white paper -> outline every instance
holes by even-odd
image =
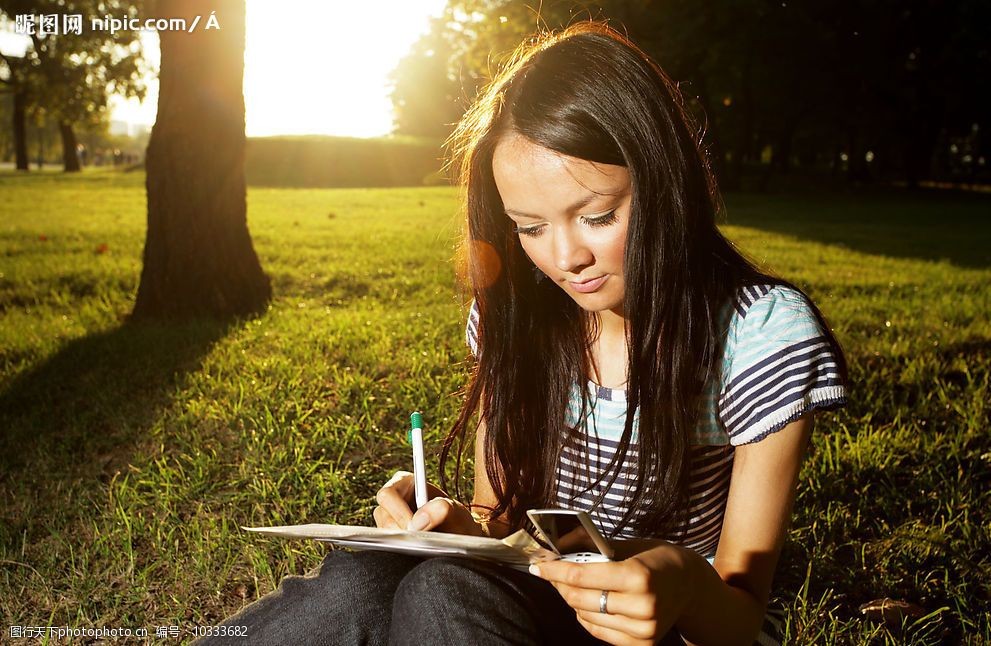
[[[317,540],[354,548],[389,551],[424,556],[458,556],[484,559],[518,567],[525,569],[529,564],[560,558],[555,554],[543,548],[528,534],[523,529],[504,539],[471,536],[458,534],[324,524],[305,524],[300,525],[265,527],[242,527],[247,531],[276,536]]]

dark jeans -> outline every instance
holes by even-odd
[[[246,626],[246,638],[209,638],[196,643],[204,645],[217,643],[343,645],[390,644],[486,645],[493,644],[602,644],[586,632],[552,585],[525,572],[477,560],[442,557],[424,559],[392,553],[334,551],[328,554],[317,572],[284,578],[278,589],[255,602],[224,622],[226,626]]]

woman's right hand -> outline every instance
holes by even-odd
[[[414,513],[413,509],[415,496],[413,474],[405,471],[398,471],[376,494],[377,506],[372,513],[377,527],[421,531],[436,531],[481,536],[487,535],[481,524],[476,521],[468,509],[462,504],[452,499],[441,489],[428,483],[427,488],[428,502]]]

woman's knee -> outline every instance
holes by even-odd
[[[485,579],[484,574],[478,571],[475,563],[454,557],[437,557],[425,560],[407,573],[400,583],[395,594],[395,601],[399,602],[408,599],[414,602],[428,596],[433,600],[438,601],[449,599],[464,601],[465,594],[472,590],[479,591]]]
[[[527,607],[527,603],[516,581],[518,573],[497,565],[452,557],[438,557],[426,560],[411,570],[397,588],[393,601],[391,642],[400,644],[429,642],[438,644],[485,643],[529,643],[535,627]]]
[[[316,578],[323,593],[338,602],[348,599],[376,600],[390,606],[393,594],[405,576],[420,563],[421,559],[400,554],[375,551],[359,551],[355,552],[335,551],[327,555]]]

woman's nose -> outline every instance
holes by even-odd
[[[565,227],[556,232],[554,243],[555,263],[556,267],[564,272],[579,273],[582,268],[591,264],[594,260],[594,256],[580,235],[576,235],[569,227]]]

